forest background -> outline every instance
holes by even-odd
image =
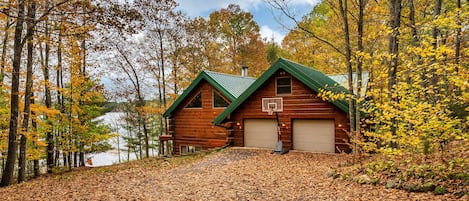
[[[167,125],[161,114],[200,71],[207,70],[239,75],[241,66],[249,66],[250,76],[257,77],[278,58],[282,57],[314,68],[326,74],[346,74],[348,78],[348,94],[337,91],[335,86],[328,86],[319,94],[325,99],[348,99],[350,123],[350,144],[361,171],[371,170],[370,176],[377,176],[382,171],[399,170],[392,175],[403,180],[418,178],[420,173],[430,171],[436,175],[431,180],[451,178],[467,186],[469,179],[468,169],[469,51],[469,5],[467,1],[415,0],[323,0],[307,15],[297,18],[286,0],[274,0],[266,1],[274,11],[295,23],[281,44],[260,36],[258,24],[253,20],[252,14],[234,5],[212,12],[208,18],[191,18],[177,10],[177,2],[170,0],[152,1],[138,0],[126,2],[114,0],[92,1],[57,0],[3,0],[0,5],[1,50],[0,67],[0,163],[2,174],[1,186],[24,181],[27,176],[39,176],[44,168],[48,172],[63,171],[85,165],[85,153],[105,151],[110,148],[107,140],[117,134],[92,119],[112,110],[125,112],[126,129],[133,133],[126,138],[128,147],[143,157],[149,157],[152,150],[158,149],[158,136],[165,134]],[[106,90],[99,80],[104,76],[113,82],[113,90]],[[371,154],[381,159],[363,164]],[[364,72],[368,75],[367,86],[362,86]]]

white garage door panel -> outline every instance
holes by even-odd
[[[248,147],[271,148],[274,149],[277,142],[277,124],[275,120],[267,119],[246,119],[244,125],[245,129],[244,134],[244,147]]]
[[[298,150],[308,151],[315,152],[324,152],[335,153],[335,127],[334,120],[293,120],[293,149]]]

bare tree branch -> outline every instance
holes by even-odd
[[[340,54],[344,56],[345,56],[345,53],[340,49],[336,46],[325,39],[319,36],[309,29],[301,25],[301,24],[290,11],[289,11],[285,1],[281,0],[273,0],[271,1],[264,1],[267,3],[272,7],[276,9],[281,11],[285,16],[293,21],[299,29],[303,31],[308,34],[315,39],[327,45],[332,48]]]

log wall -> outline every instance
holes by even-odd
[[[180,147],[184,145],[189,146],[197,146],[203,149],[209,149],[223,146],[227,143],[226,129],[215,126],[211,122],[226,108],[213,108],[213,92],[217,90],[213,87],[207,81],[203,80],[181,104],[175,110],[169,119],[170,123],[169,131],[173,136],[173,152],[176,154],[180,154]],[[202,94],[202,108],[184,108],[200,91]],[[227,102],[230,103],[230,101],[224,97]],[[223,96],[220,92],[219,94]]]
[[[347,114],[339,109],[331,103],[324,101],[311,89],[298,80],[292,77],[292,91],[291,95],[276,96],[275,78],[280,77],[291,76],[287,73],[280,70],[275,74],[249,98],[237,109],[230,115],[231,129],[228,129],[228,134],[233,140],[234,146],[244,146],[244,131],[242,123],[246,119],[264,119],[268,118],[275,119],[276,115],[269,115],[265,112],[262,112],[262,98],[283,97],[283,112],[278,112],[279,122],[286,124],[281,129],[284,148],[289,150],[293,148],[292,141],[292,123],[294,119],[333,119],[335,122],[335,137],[336,151],[339,152],[340,150],[349,151],[347,133],[345,129],[349,127]]]

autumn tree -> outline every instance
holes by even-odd
[[[26,34],[27,42],[27,64],[26,73],[27,71],[26,81],[24,101],[23,116],[21,128],[22,128],[20,136],[20,153],[18,161],[18,183],[23,182],[25,178],[26,166],[26,153],[27,133],[29,129],[29,125],[31,109],[30,108],[32,96],[33,74],[32,65],[33,67],[33,47],[34,21],[36,13],[36,5],[34,1],[28,2],[27,21],[27,30]]]
[[[43,154],[42,149],[46,144],[41,141],[45,139],[47,146],[47,159],[48,171],[52,171],[59,156],[59,151],[71,151],[74,155],[75,166],[78,166],[78,157],[84,166],[84,151],[92,151],[97,149],[85,150],[85,146],[92,146],[107,139],[109,132],[108,128],[96,126],[91,120],[98,114],[93,111],[100,111],[98,106],[86,109],[92,105],[99,105],[105,100],[101,87],[89,75],[86,70],[87,65],[85,37],[95,25],[86,19],[95,17],[96,7],[88,2],[64,1],[8,1],[2,8],[8,15],[4,34],[2,72],[7,68],[6,56],[8,44],[13,43],[12,75],[3,81],[11,82],[10,103],[9,122],[8,156],[4,168],[1,185],[6,186],[14,180],[12,172],[15,168],[17,135],[19,135],[19,145],[18,182],[25,181],[27,160],[33,160],[35,177],[40,173],[39,160]],[[58,40],[57,59],[51,59],[57,62],[57,83],[55,87],[50,81],[50,54],[54,38]],[[64,95],[71,91],[65,86],[73,86],[73,83],[78,84],[82,90],[75,91],[77,107],[70,107],[68,111],[64,106],[70,99],[65,100]],[[62,69],[63,65],[67,67],[79,67],[82,82],[73,82],[74,78],[72,71],[64,76]],[[22,68],[22,52],[26,44],[27,50],[26,67]],[[8,34],[10,26],[15,28],[14,40],[9,42]],[[43,71],[43,80],[35,73],[34,68],[39,66]],[[59,109],[55,109],[52,104],[54,91],[57,95],[57,104]],[[69,42],[71,49],[63,49],[62,44],[62,39]],[[40,101],[33,101],[38,97],[45,97],[45,108]],[[44,95],[36,86],[36,82],[44,86]],[[70,168],[71,155],[64,155]],[[78,48],[74,45],[78,37],[81,44]],[[67,59],[62,61],[62,52],[66,53]],[[20,80],[25,80],[25,86],[20,85]],[[24,96],[24,103],[20,102],[20,96]],[[0,143],[4,146],[5,141],[2,137]],[[64,116],[77,118],[63,119]],[[20,114],[20,104],[24,105]],[[75,18],[80,15],[85,18]],[[69,78],[68,82],[63,80]],[[69,124],[69,127],[62,127]],[[25,77],[20,77],[24,73]],[[2,112],[2,117],[6,114]]]
[[[367,59],[375,50],[372,44],[365,35],[373,35],[373,31],[365,30],[365,27],[371,27],[373,23],[367,22],[366,24],[364,14],[373,10],[375,5],[369,5],[367,0],[363,0],[351,1],[347,0],[335,1],[324,1],[315,6],[311,12],[300,20],[293,14],[295,14],[289,7],[287,1],[280,0],[278,1],[268,1],[271,6],[279,10],[285,16],[294,22],[296,26],[291,31],[285,38],[282,45],[291,53],[286,57],[313,67],[326,73],[335,74],[339,73],[346,74],[347,80],[347,87],[349,92],[346,96],[348,100],[349,110],[348,116],[350,121],[349,134],[353,147],[354,152],[357,153],[358,149],[357,143],[362,139],[360,103],[363,93],[362,75],[364,70],[370,70]],[[321,95],[328,96],[326,93]],[[329,86],[330,89],[335,86]],[[336,38],[339,36],[343,38]]]
[[[297,27],[288,34],[283,42],[283,46],[290,54],[291,58],[307,63],[325,72],[330,72],[329,66],[339,66],[338,72],[345,72],[348,57],[342,49],[351,46],[351,63],[353,72],[367,71],[369,75],[367,90],[367,101],[357,98],[357,105],[364,108],[355,107],[357,119],[361,118],[360,114],[367,116],[365,121],[374,128],[365,133],[365,141],[358,142],[358,148],[390,154],[424,154],[426,159],[440,155],[442,160],[447,161],[460,160],[454,154],[468,141],[464,132],[467,128],[467,108],[467,100],[464,95],[467,91],[467,72],[460,74],[467,69],[462,63],[467,62],[467,56],[462,56],[462,49],[466,48],[460,27],[467,21],[467,7],[459,2],[425,1],[394,1],[384,2],[362,1],[323,1],[314,8],[311,13],[296,23]],[[339,40],[336,36],[344,36],[345,28],[339,34],[335,34],[344,23],[348,14],[350,45],[346,43],[347,39]],[[282,1],[274,1],[279,8],[286,8]],[[447,146],[455,141],[460,142],[460,146]],[[363,126],[358,120],[355,125],[357,130]],[[289,16],[289,11],[285,10],[283,14]],[[347,97],[324,94],[340,98]],[[353,82],[361,82],[359,78]]]
[[[224,52],[228,56],[229,60],[225,63],[222,64],[222,71],[233,74],[238,73],[241,66],[249,66],[254,75],[260,75],[261,72],[268,67],[267,59],[265,55],[265,46],[260,37],[258,24],[253,19],[253,15],[248,12],[242,11],[238,5],[232,4],[225,8],[223,8],[210,14],[209,20],[209,24],[212,30],[216,35],[216,39],[222,41],[218,51]]]
[[[13,174],[15,163],[16,158],[17,142],[16,140],[17,136],[18,120],[19,112],[19,79],[20,81],[19,73],[21,65],[21,56],[23,48],[23,23],[25,19],[25,6],[26,2],[23,0],[18,0],[18,10],[16,14],[15,13],[16,21],[14,39],[14,53],[12,74],[11,78],[10,119],[8,139],[8,153],[5,167],[3,172],[1,181],[0,186],[5,186],[10,185],[13,179]]]
[[[201,17],[198,17],[187,21],[184,25],[185,40],[187,41],[187,44],[183,46],[182,55],[182,63],[185,69],[187,79],[183,81],[185,81],[187,87],[190,83],[201,70],[205,69],[214,71],[217,70],[217,66],[221,66],[220,61],[217,61],[218,56],[219,52],[216,50],[220,48],[219,47],[215,40],[215,33],[212,32],[208,21]]]

